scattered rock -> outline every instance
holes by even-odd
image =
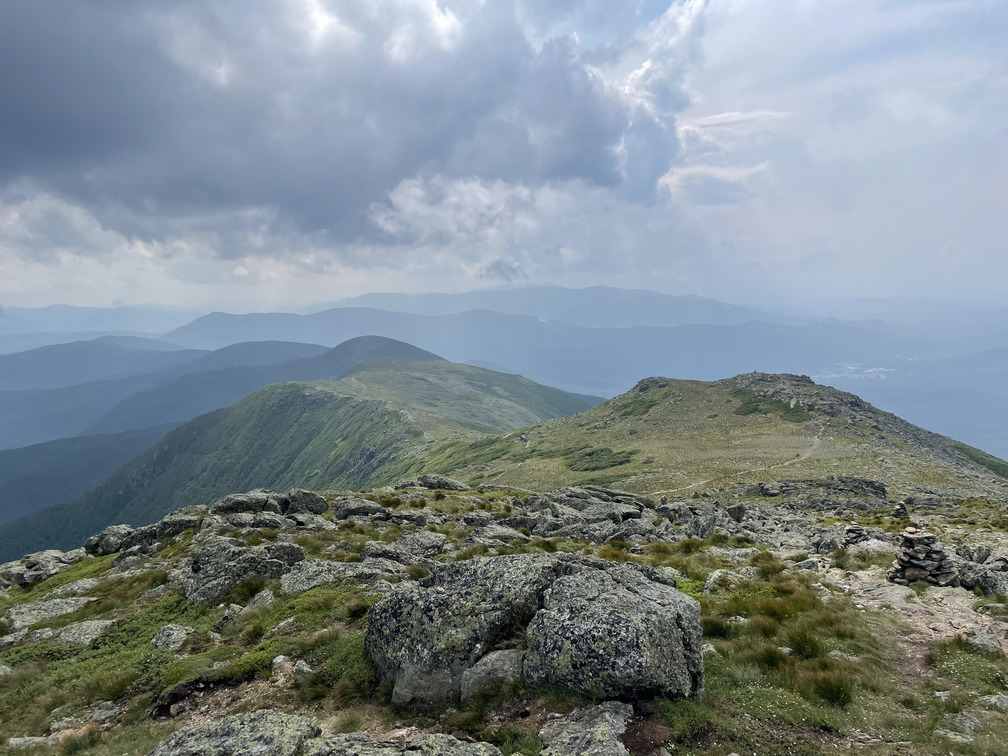
[[[49,578],[79,561],[86,555],[82,548],[71,552],[64,552],[57,550],[46,550],[27,555],[20,560],[13,561],[0,565],[0,588],[7,588],[13,586],[25,587]]]
[[[567,716],[552,718],[541,728],[539,735],[544,747],[541,756],[629,756],[629,752],[619,738],[626,731],[627,722],[633,717],[633,708],[630,704],[611,701],[601,705],[586,709],[576,709]]]
[[[983,725],[977,718],[964,712],[947,714],[943,718],[943,722],[947,727],[935,730],[935,734],[945,738],[959,742],[972,742],[975,733],[983,730]]]
[[[445,734],[427,734],[409,741],[398,741],[394,740],[380,741],[373,739],[365,733],[352,733],[343,735],[338,735],[322,740],[308,741],[303,751],[303,756],[500,756],[500,751],[494,746],[487,743],[468,743]]]
[[[293,678],[295,682],[302,683],[306,681],[314,675],[315,671],[305,660],[298,660],[294,666],[293,671]]]
[[[8,675],[12,673],[12,668],[4,664],[0,664],[0,676]]]
[[[1008,695],[1000,695],[996,694],[983,696],[977,699],[978,703],[984,706],[1004,710],[1008,710]]]
[[[232,590],[244,582],[253,578],[266,579],[278,577],[288,572],[292,566],[304,560],[304,550],[295,544],[279,542],[250,547],[237,539],[215,538],[194,551],[192,557],[185,561],[182,568],[171,573],[170,580],[181,588],[186,598],[194,603],[208,605],[216,604]]]
[[[155,649],[163,650],[177,651],[182,647],[190,635],[195,632],[195,628],[174,624],[169,624],[164,626],[155,634],[151,640],[151,646]]]
[[[522,679],[525,652],[519,649],[509,649],[491,652],[463,672],[461,679],[461,700],[466,702],[485,692],[506,690],[511,686]]]
[[[100,636],[114,624],[114,620],[88,620],[69,625],[56,632],[57,639],[63,643],[85,647],[90,646],[91,642]]]
[[[123,524],[109,526],[99,533],[87,539],[84,547],[86,552],[95,556],[102,556],[118,552],[127,538],[133,534],[134,530],[131,526]]]
[[[728,570],[718,569],[711,572],[704,583],[703,594],[708,595],[719,592],[725,591],[729,592],[735,589],[739,584],[745,580],[742,575]]]
[[[79,595],[88,591],[97,586],[100,581],[92,578],[83,578],[55,589],[48,594],[48,598],[62,598]]]
[[[200,754],[218,754],[222,756],[237,756],[241,754],[256,754],[260,756],[296,756],[307,739],[320,735],[320,729],[305,717],[289,715],[270,710],[263,710],[251,713],[239,714],[193,726],[176,732],[151,751],[147,756],[196,756]]]
[[[286,574],[281,577],[281,587],[284,593],[289,594],[303,592],[322,585],[341,582],[364,582],[381,579],[399,573],[402,569],[402,564],[376,559],[368,559],[361,562],[338,562],[322,559],[314,559],[299,562]]]
[[[455,480],[439,475],[428,474],[417,477],[417,483],[419,487],[427,489],[438,490],[467,491],[471,489],[469,486],[459,481]]]
[[[4,616],[3,620],[10,631],[14,633],[27,628],[32,625],[64,615],[78,610],[97,599],[89,597],[69,597],[44,600],[36,603],[18,605],[10,608]]]
[[[23,750],[44,747],[53,747],[59,742],[59,735],[55,734],[44,737],[12,737],[7,739],[7,743],[8,747],[14,750]]]

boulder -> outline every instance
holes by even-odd
[[[236,539],[215,538],[194,551],[192,557],[184,561],[182,568],[171,573],[170,580],[181,588],[186,598],[194,603],[208,605],[217,604],[232,590],[247,580],[258,578],[263,580],[278,577],[288,572],[292,566],[305,559],[304,550],[295,544],[280,542],[251,547]]]
[[[292,489],[284,495],[288,503],[284,513],[289,517],[295,514],[311,514],[320,515],[325,514],[328,510],[328,503],[324,497],[316,493],[301,489]]]
[[[388,510],[379,503],[353,495],[339,497],[334,502],[333,506],[334,514],[334,520],[337,522],[355,517],[363,517],[367,518],[378,517],[384,517],[388,515]]]
[[[78,610],[97,599],[89,597],[70,597],[64,598],[51,599],[29,604],[16,605],[7,610],[3,618],[4,622],[11,633],[16,633],[38,623],[52,619]]]
[[[151,640],[151,645],[154,649],[163,650],[178,651],[186,641],[190,635],[195,632],[195,628],[174,624],[169,624],[164,626],[155,634]]]
[[[673,588],[658,582],[627,564],[612,564],[603,569],[588,569],[559,577],[546,592],[543,606],[526,629],[528,650],[523,675],[532,685],[559,685],[595,699],[691,696],[701,693],[703,673],[698,602]]]
[[[130,525],[121,524],[109,526],[99,533],[87,539],[84,547],[86,552],[95,556],[103,556],[120,551],[125,540],[133,533],[134,529]]]
[[[438,734],[425,735],[410,741],[379,741],[373,739],[365,733],[351,733],[343,735],[338,735],[322,740],[310,740],[304,747],[303,756],[500,756],[500,751],[493,745],[486,743],[473,743],[461,741],[448,735]]]
[[[209,754],[216,756],[243,756],[250,753],[259,756],[294,756],[299,753],[305,741],[318,735],[321,731],[309,719],[270,710],[263,710],[251,713],[239,714],[193,726],[176,732],[151,751],[147,756],[203,756]]]
[[[27,555],[20,560],[13,561],[0,565],[0,588],[6,588],[14,585],[25,587],[49,578],[79,561],[86,555],[82,549],[71,552],[64,552],[57,550],[44,550]]]
[[[676,591],[658,571],[636,565],[616,564],[577,555],[530,554],[480,558],[437,566],[428,578],[398,584],[369,611],[364,649],[384,679],[392,683],[392,702],[430,709],[448,704],[462,693],[463,679],[473,680],[482,659],[493,652],[529,646],[523,667],[523,680],[536,685],[562,685],[589,696],[695,695],[702,685],[698,602]]]
[[[576,709],[566,716],[552,718],[540,729],[539,736],[543,744],[542,756],[629,756],[629,752],[619,738],[625,732],[627,723],[633,716],[633,708],[630,704],[611,701],[594,707],[585,709]]]
[[[419,487],[427,489],[438,490],[466,491],[471,489],[468,485],[456,480],[451,479],[440,475],[428,474],[417,477],[417,483]]]
[[[259,489],[246,493],[228,495],[210,505],[209,510],[210,514],[224,515],[244,512],[253,514],[259,512],[267,511],[282,514],[283,507],[279,496],[273,492],[263,489]]]
[[[481,658],[476,664],[463,672],[461,679],[461,698],[463,702],[468,702],[483,693],[504,691],[522,679],[525,652],[519,649],[509,649],[494,651]]]
[[[91,642],[100,636],[114,624],[114,620],[87,620],[66,626],[56,633],[57,640],[63,643],[85,647],[90,646]]]
[[[286,574],[281,577],[281,587],[284,593],[290,594],[303,592],[327,584],[343,582],[351,582],[355,583],[372,581],[397,574],[402,570],[402,564],[391,563],[383,559],[367,559],[361,562],[339,562],[322,559],[314,559],[299,562]]]

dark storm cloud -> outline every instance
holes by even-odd
[[[35,0],[5,3],[0,13],[0,140],[0,180],[7,185],[30,186],[87,208],[101,224],[130,237],[155,240],[183,233],[212,233],[218,255],[248,254],[247,235],[265,229],[273,240],[262,252],[276,255],[284,237],[331,243],[363,238],[374,232],[365,211],[410,176],[438,174],[539,183],[556,179],[578,179],[606,187],[622,184],[641,157],[627,159],[623,137],[631,123],[632,110],[582,58],[572,37],[547,38],[538,49],[527,38],[507,3],[451,7],[422,2],[334,3],[285,2],[144,2]],[[645,194],[665,168],[658,160],[639,174]],[[637,150],[639,123],[626,144]]]

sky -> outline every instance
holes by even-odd
[[[157,0],[9,0],[0,5],[0,306],[150,304],[258,310],[297,306],[375,291],[451,291],[519,284],[611,285],[766,304],[849,296],[903,296],[1004,304],[1008,291],[1008,7],[1002,0],[687,0],[680,2],[573,0]]]

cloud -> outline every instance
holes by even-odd
[[[1008,172],[1008,67],[1000,36],[1008,11],[990,0],[953,3],[898,0],[854,8],[840,0],[771,4],[750,0],[605,3],[595,0],[374,0],[223,0],[219,3],[33,0],[0,8],[0,141],[0,295],[39,302],[86,291],[93,301],[163,296],[253,303],[351,295],[369,288],[465,288],[487,276],[578,285],[604,282],[678,290],[686,279],[698,294],[745,298],[759,292],[810,290],[820,281],[859,291],[867,282],[852,271],[869,264],[894,272],[916,263],[913,286],[939,292],[950,285],[994,290],[1005,265],[1001,240],[1007,231],[999,205]],[[879,292],[893,292],[893,282],[878,280]]]

